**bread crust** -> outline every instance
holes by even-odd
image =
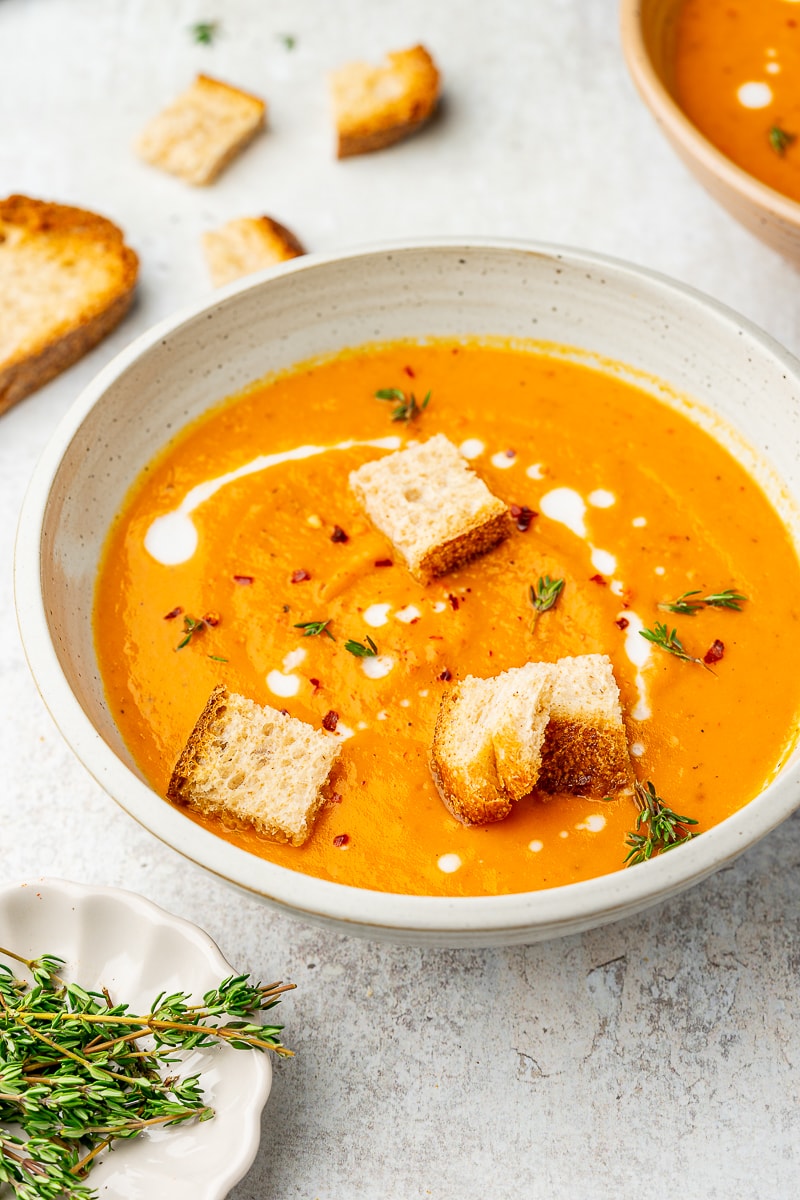
[[[217,685],[212,691],[174,767],[167,789],[167,798],[173,802],[187,806],[191,803],[188,789],[193,767],[206,739],[227,709],[227,688],[223,685]]]
[[[598,724],[550,717],[542,752],[542,763],[537,788],[549,794],[558,792],[602,797],[614,795],[632,786],[632,773],[625,729],[622,725]]]
[[[432,741],[430,765],[432,777],[442,800],[450,813],[465,826],[497,823],[507,817],[512,807],[511,797],[504,792],[497,773],[493,748],[489,740],[479,761],[471,763],[468,780],[464,770],[451,765],[449,757],[444,751],[445,740],[453,712],[460,699],[458,685],[451,691],[443,695]]]
[[[42,295],[43,317],[41,335],[31,344],[20,345],[0,362],[0,414],[42,386],[89,351],[120,322],[132,303],[138,272],[138,255],[125,243],[123,233],[113,222],[89,210],[30,198],[22,195],[13,195],[0,202],[0,281],[3,277],[3,255],[18,253],[17,247],[37,242],[48,243],[52,257],[62,257],[66,272],[71,257],[78,256],[88,243],[101,250],[106,260],[110,278],[107,285],[95,293],[84,295],[65,323],[62,316],[56,323],[60,330],[54,333],[53,322],[45,313],[50,296]],[[7,298],[13,299],[15,284],[12,280]],[[22,236],[17,239],[10,237],[13,232]]]
[[[413,134],[431,118],[437,105],[440,87],[440,75],[432,57],[422,44],[406,50],[388,54],[386,62],[382,67],[370,69],[356,63],[341,68],[331,76],[337,127],[337,157],[341,159],[381,150]],[[360,111],[352,108],[345,93],[350,83],[358,89],[359,76],[363,80]],[[380,82],[395,80],[400,90],[392,97],[381,96]],[[369,89],[375,92],[374,99],[370,104]]]
[[[511,517],[505,509],[483,523],[465,531],[456,537],[433,548],[411,569],[420,582],[426,584],[485,554],[510,536],[512,529]]]

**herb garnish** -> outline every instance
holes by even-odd
[[[231,976],[206,993],[201,1004],[190,1003],[190,993],[159,994],[146,1015],[131,1014],[128,1004],[114,1004],[107,992],[89,992],[60,978],[63,961],[49,954],[30,960],[0,947],[0,954],[26,965],[34,982],[16,978],[10,966],[0,963],[0,1185],[8,1183],[18,1200],[91,1200],[96,1194],[84,1181],[97,1155],[119,1138],[132,1138],[148,1128],[211,1118],[215,1114],[202,1095],[198,1074],[180,1078],[175,1053],[224,1042],[238,1049],[272,1050],[281,1055],[291,1054],[279,1043],[280,1026],[259,1025],[246,1019],[275,1005],[292,984],[250,984],[248,976]]]
[[[366,645],[354,640],[348,640],[345,644],[345,649],[355,656],[361,658],[372,657],[377,656],[378,650],[376,645],[370,636],[366,636]]]
[[[312,621],[294,624],[294,628],[303,630],[303,637],[316,636],[324,632],[329,639],[336,641],[328,627],[331,622],[331,619],[321,621]]]
[[[742,612],[742,603],[747,601],[748,597],[731,589],[727,589],[718,593],[713,593],[698,600],[690,598],[700,596],[700,589],[683,593],[675,602],[658,603],[659,609],[682,615],[692,616],[706,607],[710,607],[733,610],[738,612]]]
[[[297,40],[295,36],[290,34],[278,34],[278,39],[283,45],[286,50],[290,51],[294,49],[297,43]]]
[[[195,42],[200,44],[211,45],[218,31],[219,25],[218,21],[203,21],[196,23],[189,27],[190,31]]]
[[[657,622],[653,630],[645,629],[639,631],[641,636],[650,642],[681,660],[698,664],[704,667],[710,674],[715,674],[702,658],[690,654],[679,639],[676,628],[670,632],[666,624]]]
[[[382,400],[393,401],[396,405],[391,414],[391,421],[403,421],[407,423],[416,418],[427,408],[431,397],[431,391],[428,391],[423,400],[419,403],[413,393],[406,393],[400,389],[394,388],[384,388],[375,392],[375,397]]]
[[[206,656],[212,660],[217,662],[224,663],[228,663],[229,659],[216,655],[210,654]]]
[[[534,610],[534,616],[530,628],[532,633],[535,629],[539,615],[553,608],[557,603],[565,584],[564,578],[553,579],[548,575],[539,578],[537,584],[529,586],[529,597]]]
[[[797,139],[797,135],[789,132],[783,129],[777,125],[773,125],[769,130],[768,135],[769,143],[774,152],[781,157],[785,156],[786,151]]]
[[[184,615],[184,633],[185,635],[176,648],[176,650],[181,650],[190,642],[196,633],[200,633],[207,628],[207,622],[203,619],[198,620],[188,615]]]
[[[657,794],[653,783],[648,780],[646,784],[634,781],[634,798],[639,809],[634,831],[627,834],[626,844],[631,848],[624,861],[628,866],[647,861],[654,855],[665,852],[694,838],[696,834],[685,827],[699,824],[695,819],[676,814]]]

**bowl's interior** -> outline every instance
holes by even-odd
[[[201,310],[139,340],[96,381],[68,417],[40,467],[23,518],[30,534],[41,524],[40,554],[36,560],[22,548],[18,557],[18,602],[33,609],[40,581],[45,629],[72,695],[108,747],[133,772],[139,774],[109,712],[97,664],[92,631],[93,589],[105,536],[127,492],[145,465],[183,425],[213,404],[260,377],[310,358],[367,342],[437,336],[487,336],[538,340],[570,346],[583,356],[599,356],[611,371],[617,362],[646,375],[636,381],[704,423],[761,482],[800,546],[800,522],[794,497],[800,496],[800,382],[795,365],[779,348],[703,298],[632,268],[577,254],[508,245],[437,245],[298,261],[276,275],[230,291]],[[24,611],[20,617],[27,649],[44,695],[69,739],[66,690],[36,648],[46,637]],[[97,765],[102,753],[89,745],[78,748],[86,763],[124,805],[130,787],[138,787],[136,815],[148,824],[166,804],[119,769],[111,781]],[[252,887],[261,870],[282,871],[232,850],[236,881]],[[149,825],[201,862],[206,851],[188,850],[183,837]]]

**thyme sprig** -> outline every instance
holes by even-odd
[[[548,575],[539,578],[537,584],[529,586],[529,599],[534,610],[534,614],[529,631],[534,632],[539,615],[555,607],[563,590],[566,581],[562,578],[553,579]]]
[[[391,421],[403,421],[407,423],[417,418],[427,407],[431,398],[431,391],[428,391],[422,401],[418,402],[414,393],[406,393],[402,390],[397,388],[386,388],[375,391],[375,397],[382,400],[395,402],[396,407],[392,410]]]
[[[684,646],[677,634],[677,629],[669,630],[667,624],[656,622],[654,628],[640,630],[640,635],[648,641],[682,661],[698,664],[713,675],[717,674],[702,659],[689,653]]]
[[[345,649],[358,658],[374,657],[378,655],[378,649],[371,637],[366,636],[366,645],[352,639],[348,640],[345,644]]]
[[[697,820],[675,813],[657,793],[651,780],[643,784],[637,780],[634,784],[634,799],[639,809],[634,830],[627,835],[626,844],[630,849],[624,861],[628,866],[647,861],[655,855],[666,852],[698,836],[687,827],[699,824]]]
[[[133,1138],[147,1128],[213,1118],[213,1109],[204,1101],[198,1074],[180,1077],[178,1054],[223,1042],[234,1047],[291,1054],[280,1042],[281,1026],[261,1024],[249,1019],[277,1005],[281,995],[295,985],[249,983],[249,975],[229,976],[204,995],[202,1003],[191,1003],[189,992],[161,993],[145,1015],[133,1014],[127,1004],[114,1004],[107,991],[89,991],[60,977],[63,961],[49,954],[32,960],[0,947],[0,954],[26,965],[34,981],[18,978],[10,966],[0,962],[0,1186],[7,1183],[18,1200],[91,1200],[95,1194],[83,1181],[98,1154],[118,1138]]]
[[[747,601],[748,597],[732,589],[727,589],[717,593],[713,593],[699,599],[692,598],[701,596],[700,588],[684,593],[673,602],[663,602],[658,604],[659,609],[681,615],[692,616],[707,607],[731,610],[741,612],[743,603]]]
[[[323,633],[331,640],[336,640],[328,628],[332,620],[330,619],[319,621],[312,621],[296,623],[293,627],[304,631],[302,635],[304,637],[317,636]]]
[[[774,125],[769,128],[768,135],[769,143],[774,152],[780,157],[784,156],[787,150],[797,139],[797,135],[785,130],[778,125]]]
[[[195,635],[205,630],[208,626],[207,622],[203,619],[196,619],[188,615],[184,615],[184,635],[175,650],[180,650],[187,646],[192,640]]]
[[[219,22],[215,21],[201,21],[195,23],[189,27],[193,40],[197,43],[207,45],[211,45],[215,39],[219,26]]]

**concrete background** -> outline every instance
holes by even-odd
[[[29,677],[13,618],[12,550],[17,514],[30,472],[53,427],[86,382],[135,334],[209,289],[198,233],[232,216],[265,212],[289,224],[310,249],[325,250],[390,237],[446,233],[523,236],[583,246],[655,267],[728,302],[796,352],[800,349],[797,272],[732,222],[684,172],[633,91],[620,54],[615,0],[496,0],[491,6],[387,0],[174,0],[1,0],[0,5],[0,195],[16,191],[94,208],[120,223],[143,260],[139,301],[125,324],[81,363],[0,420],[0,883],[43,874],[132,888],[206,928],[240,969],[298,982],[281,1013],[296,1059],[278,1064],[258,1158],[234,1200],[496,1197],[601,1198],[787,1198],[797,1195],[798,1144],[800,817],[686,896],[611,927],[536,947],[478,952],[417,951],[351,940],[275,915],[191,866],[138,827],[99,790],[60,739]],[[430,130],[396,149],[342,164],[334,162],[323,74],[330,66],[423,41],[441,64],[446,90],[441,114]],[[201,69],[264,94],[270,105],[270,130],[209,190],[193,190],[136,162],[129,145],[143,123]],[[193,45],[187,26],[214,17],[223,24],[213,47]]]

